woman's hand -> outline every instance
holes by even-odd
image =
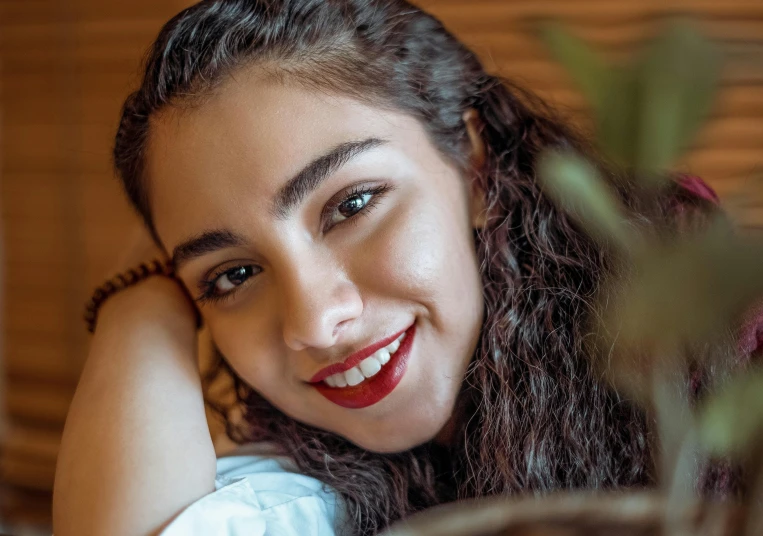
[[[91,348],[67,419],[58,460],[54,492],[53,519],[55,536],[120,535],[154,534],[186,506],[214,489],[215,455],[206,421],[197,358],[196,320],[193,305],[178,282],[157,274],[109,296],[100,309]],[[119,261],[118,272],[163,255],[146,234],[138,232]]]

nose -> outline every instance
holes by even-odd
[[[340,332],[362,313],[363,303],[358,289],[335,264],[324,260],[294,263],[286,273],[282,272],[281,285],[283,305],[283,335],[286,345],[297,351],[309,348],[329,348],[337,342]]]

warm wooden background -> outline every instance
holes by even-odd
[[[38,490],[33,496],[43,505],[51,487],[59,437],[88,343],[80,317],[83,302],[108,269],[126,228],[134,219],[122,198],[110,167],[109,154],[120,105],[127,92],[136,85],[139,59],[163,22],[189,2],[181,0],[136,0],[113,2],[98,0],[0,0],[1,123],[0,190],[5,259],[5,288],[3,348],[5,403],[10,421],[0,456],[0,479],[17,489]],[[683,168],[705,177],[726,198],[749,176],[763,168],[763,0],[427,0],[421,2],[478,51],[488,66],[540,92],[581,119],[586,107],[562,70],[551,63],[544,49],[532,35],[532,18],[553,16],[566,22],[578,33],[616,57],[629,53],[640,41],[655,31],[664,15],[693,13],[707,33],[752,59],[736,59],[726,69],[722,96]],[[749,213],[754,222],[763,223],[763,209]]]

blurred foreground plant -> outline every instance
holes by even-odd
[[[391,534],[402,535],[609,535],[763,535],[763,368],[739,366],[719,389],[714,389],[694,405],[688,380],[692,372],[702,368],[715,369],[738,360],[728,334],[736,328],[744,312],[763,298],[763,240],[736,232],[729,217],[716,210],[702,224],[679,230],[659,202],[666,190],[675,187],[676,176],[667,171],[691,141],[711,107],[720,80],[721,51],[685,21],[675,21],[628,66],[609,66],[595,51],[557,24],[544,24],[541,35],[559,61],[566,67],[593,107],[599,149],[606,160],[625,173],[608,183],[594,164],[571,152],[550,151],[542,156],[537,170],[543,187],[561,209],[567,211],[602,247],[610,249],[623,268],[604,281],[590,326],[597,339],[591,357],[597,371],[654,415],[660,440],[659,481],[664,496],[633,493],[623,496],[566,494],[510,506],[506,497],[445,506],[413,523],[403,522]],[[733,510],[697,500],[698,457],[729,457],[744,466],[748,493],[739,520]],[[621,202],[616,187],[631,191],[638,216]]]
[[[547,192],[561,208],[574,217],[603,247],[613,248],[627,270],[605,282],[593,328],[601,336],[593,358],[598,369],[619,389],[654,411],[661,444],[660,479],[669,499],[668,515],[693,501],[697,476],[696,454],[728,457],[744,465],[748,486],[749,517],[743,524],[745,534],[763,534],[763,370],[743,367],[716,393],[706,396],[698,408],[691,407],[688,379],[695,367],[722,368],[735,360],[735,347],[723,344],[748,309],[763,297],[763,240],[734,231],[728,217],[718,212],[701,225],[678,233],[665,218],[657,201],[664,190],[674,185],[676,178],[667,171],[695,135],[715,96],[721,65],[721,52],[686,22],[680,20],[669,27],[630,67],[608,67],[588,46],[557,25],[547,24],[542,31],[546,42],[582,88],[595,110],[598,146],[605,157],[633,173],[630,178],[637,206],[644,207],[651,226],[639,228],[593,165],[573,153],[549,152],[541,159],[539,175]],[[672,531],[681,532],[681,527],[673,522]]]

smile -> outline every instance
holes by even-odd
[[[328,386],[341,388],[358,385],[365,380],[374,376],[390,361],[391,357],[399,348],[401,343],[407,334],[404,331],[400,336],[387,346],[375,352],[370,356],[361,361],[359,365],[355,366],[344,372],[337,373],[328,377],[323,380]]]
[[[406,371],[415,333],[415,323],[405,331],[398,335],[390,342],[382,341],[383,347],[375,349],[371,348],[350,358],[343,363],[323,370],[312,379],[311,383],[319,393],[332,402],[345,408],[358,409],[372,405],[389,395],[399,383]],[[333,367],[341,367],[346,370],[334,371]]]

